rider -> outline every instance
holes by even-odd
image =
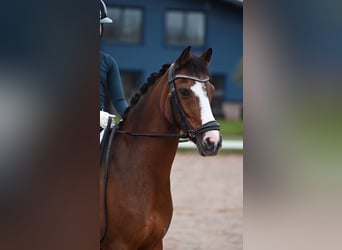
[[[107,54],[100,50],[100,128],[106,128],[109,119],[113,119],[114,115],[109,113],[105,111],[105,90],[108,89],[110,94],[110,98],[113,105],[116,111],[121,115],[123,114],[128,105],[124,96],[124,94],[118,65],[115,59],[111,55]],[[100,1],[100,40],[103,32],[103,23],[112,23],[112,19],[107,16],[107,9],[105,3],[101,0]],[[114,125],[114,120],[110,126],[113,127]]]

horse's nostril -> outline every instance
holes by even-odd
[[[211,142],[208,137],[204,142],[204,145],[206,149],[211,151],[212,150],[214,149],[215,145],[215,143]]]

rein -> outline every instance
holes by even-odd
[[[132,136],[142,136],[158,138],[176,138],[185,139],[179,142],[184,142],[190,140],[196,143],[196,135],[212,130],[220,130],[220,124],[216,120],[210,121],[202,125],[195,129],[191,129],[186,118],[184,111],[180,103],[176,90],[175,84],[175,80],[181,78],[194,80],[203,83],[207,82],[209,79],[208,77],[201,79],[196,77],[179,74],[173,76],[174,64],[171,64],[168,70],[168,83],[170,88],[169,97],[171,109],[172,117],[175,124],[174,111],[174,106],[175,106],[182,125],[182,129],[183,133],[177,134],[169,134],[147,133],[141,133],[125,131],[117,129],[116,133],[129,135]]]
[[[110,154],[112,146],[112,144],[116,129],[115,125],[112,130],[111,127],[110,129],[112,120],[110,119],[109,118],[107,125],[105,133],[102,140],[100,148],[101,152],[100,165],[101,166],[103,155],[105,152],[105,159],[104,180],[104,198],[103,202],[104,214],[104,231],[100,239],[100,243],[103,241],[106,235],[108,230],[108,226],[107,197],[107,190],[108,176],[108,172],[110,160]],[[108,140],[107,148],[105,148],[106,143]]]
[[[116,133],[129,135],[132,136],[144,136],[148,137],[165,138],[176,138],[185,139],[189,137],[187,135],[183,133],[177,134],[166,134],[148,133],[139,133],[126,131],[118,130],[117,129]]]

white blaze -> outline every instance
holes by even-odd
[[[213,121],[215,120],[214,116],[213,116],[208,97],[203,83],[196,81],[194,85],[190,88],[197,97],[198,97],[199,101],[200,110],[201,118],[202,125],[208,122]],[[215,143],[216,144],[219,142],[220,138],[220,134],[218,130],[213,130],[205,133],[203,140],[206,140],[208,137],[210,141]]]

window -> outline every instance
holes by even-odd
[[[205,16],[203,12],[195,11],[188,11],[170,10],[166,12],[166,18],[165,22],[166,26],[166,41],[167,45],[185,45],[200,46],[204,45],[205,33]]]
[[[105,26],[104,28],[103,39],[109,41],[121,42],[128,43],[140,43],[142,40],[142,31],[143,13],[142,9],[138,8],[114,7],[108,7],[107,11],[108,16],[113,20],[113,23]]]
[[[141,72],[133,71],[128,71],[120,70],[120,74],[122,82],[125,97],[129,105],[129,103],[131,98],[138,90],[138,85],[141,76]],[[106,88],[105,91],[105,110],[110,113],[115,114],[117,114],[113,105],[110,98],[110,94],[108,88]]]
[[[224,116],[222,106],[223,108],[223,101],[224,93],[223,89],[224,83],[224,76],[222,75],[212,75],[210,80],[213,85],[214,85],[215,89],[214,96],[211,104],[213,113],[215,117],[220,118],[221,118]]]
[[[141,72],[137,71],[129,71],[121,70],[120,74],[121,76],[124,92],[126,99],[129,102],[132,96],[137,92],[139,88],[139,84],[141,76]]]

